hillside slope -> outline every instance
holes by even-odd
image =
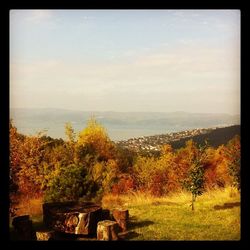
[[[193,136],[190,138],[198,144],[204,144],[205,140],[207,140],[209,145],[214,147],[218,147],[220,145],[225,144],[236,135],[240,135],[240,125],[234,125],[236,126],[232,126],[223,128],[218,128],[209,132],[206,134],[202,134]],[[177,141],[174,141],[169,144],[171,144],[173,148],[179,148],[184,146],[187,139],[183,138]]]
[[[169,144],[175,149],[185,146],[186,141],[191,139],[198,144],[202,145],[207,141],[210,146],[217,147],[220,145],[225,144],[236,135],[240,135],[240,125],[235,125],[231,126],[218,128],[196,129],[192,130],[187,130],[173,133],[165,134],[150,136],[145,136],[117,142],[118,145],[120,146],[136,152],[159,152],[162,146],[160,145]]]

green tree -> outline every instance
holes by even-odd
[[[193,211],[194,209],[194,204],[196,200],[197,196],[199,196],[203,194],[204,190],[204,183],[205,179],[204,176],[205,171],[204,166],[207,156],[206,152],[207,146],[208,148],[207,143],[203,146],[196,147],[195,143],[192,141],[188,143],[190,143],[192,147],[190,147],[190,155],[189,155],[191,163],[190,167],[188,171],[188,176],[183,181],[183,185],[188,191],[192,193],[192,199],[191,206]],[[187,146],[191,146],[189,145],[187,144]]]
[[[94,182],[89,180],[89,177],[83,165],[78,165],[73,164],[66,166],[58,166],[57,170],[54,176],[50,180],[47,186],[45,193],[45,201],[49,202],[62,201],[78,200],[82,198],[86,197],[92,194],[95,188]]]

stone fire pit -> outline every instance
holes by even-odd
[[[81,235],[92,235],[96,234],[97,227],[97,223],[103,219],[102,208],[98,205],[94,203],[90,202],[80,202],[70,201],[72,202],[67,202],[45,203],[43,205],[43,220],[45,225],[49,228],[56,231],[65,233]]]

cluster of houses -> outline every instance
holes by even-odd
[[[138,152],[144,151],[145,152],[156,152],[161,150],[161,146],[169,143],[174,141],[178,141],[178,140],[187,138],[187,139],[194,136],[202,134],[205,134],[216,128],[197,128],[199,129],[187,130],[179,132],[170,133],[151,136],[144,136],[135,138],[131,138],[127,140],[122,140],[117,142],[118,145],[122,147],[127,148],[133,151]]]

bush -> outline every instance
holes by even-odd
[[[61,167],[57,175],[49,181],[45,195],[45,201],[48,202],[75,200],[79,200],[81,198],[89,196],[96,191],[97,191],[97,187],[93,181],[89,180],[87,173],[84,167],[85,166],[72,164],[65,167]]]

